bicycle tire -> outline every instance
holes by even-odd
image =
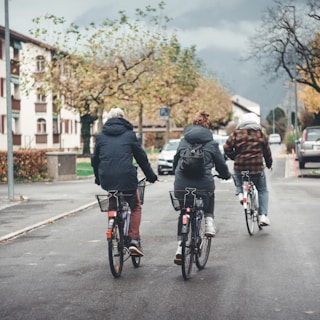
[[[194,242],[193,244],[191,225],[190,220],[188,223],[188,232],[185,234],[183,234],[183,239],[181,244],[182,248],[182,263],[181,267],[182,275],[185,280],[189,279],[191,275],[192,267],[194,259]]]
[[[212,238],[210,237],[206,237],[205,234],[205,220],[203,216],[200,222],[199,233],[197,240],[196,238],[196,242],[197,248],[195,255],[195,259],[196,265],[199,270],[202,270],[205,266],[208,260],[210,252],[211,246],[211,242]]]
[[[247,208],[245,208],[245,216],[247,229],[250,236],[252,236],[254,233],[255,218],[254,214],[253,201],[252,194],[248,193],[247,198]]]
[[[136,268],[138,268],[140,266],[141,258],[140,256],[134,256],[132,255],[131,257],[133,266]]]
[[[124,260],[123,245],[124,237],[123,233],[123,229],[115,222],[112,231],[112,238],[108,240],[108,248],[109,264],[111,272],[115,278],[119,278],[121,275],[123,267]]]

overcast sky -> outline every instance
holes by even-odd
[[[169,26],[177,32],[180,42],[185,46],[195,45],[199,56],[211,70],[217,74],[220,80],[232,95],[236,94],[257,103],[261,106],[262,115],[265,116],[270,110],[278,105],[286,105],[288,90],[284,88],[283,80],[276,83],[270,83],[268,79],[260,76],[261,71],[254,61],[244,63],[239,60],[247,51],[249,37],[255,33],[255,29],[261,24],[261,17],[266,8],[273,5],[273,0],[166,0],[166,15],[173,19]],[[155,5],[159,0],[42,0],[9,0],[9,23],[10,29],[29,36],[28,30],[35,26],[32,22],[33,18],[49,13],[57,16],[66,18],[68,22],[75,22],[79,25],[89,23],[93,21],[97,23],[106,18],[117,19],[119,10],[125,10],[128,14],[137,8],[143,8],[147,5]],[[0,24],[5,25],[4,14],[0,14]],[[0,1],[4,9],[4,0]],[[0,12],[4,12],[1,7]]]

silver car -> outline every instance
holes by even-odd
[[[157,166],[157,170],[159,175],[162,175],[166,173],[173,173],[173,161],[174,155],[175,155],[179,145],[180,141],[180,139],[171,139],[162,149],[158,157]]]
[[[299,168],[304,170],[305,166],[305,162],[320,162],[320,126],[313,126],[311,127],[306,127],[303,132],[301,138],[298,143],[297,153],[299,164]]]

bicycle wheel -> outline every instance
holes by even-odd
[[[247,228],[249,235],[252,236],[254,232],[254,228],[255,222],[256,217],[254,216],[254,212],[252,195],[249,193],[248,192],[247,199],[247,208],[243,211],[245,211],[245,216]]]
[[[112,234],[112,238],[108,241],[108,245],[109,263],[110,269],[114,277],[116,278],[120,277],[120,276],[122,272],[124,259],[123,254],[124,256],[123,249],[123,229],[116,223],[114,223]]]
[[[188,232],[189,233],[187,233],[183,235],[182,246],[182,266],[181,264],[182,269],[182,273],[183,277],[185,280],[189,279],[191,274],[194,256],[194,244],[192,238],[191,224],[189,220]]]
[[[204,217],[201,218],[199,229],[199,234],[197,239],[196,242],[197,249],[195,255],[195,259],[196,265],[198,268],[200,270],[204,268],[208,260],[209,255],[211,247],[211,237],[206,237],[205,234],[205,221]]]
[[[132,255],[131,257],[132,261],[134,267],[137,268],[140,266],[141,257],[140,256],[136,256]]]

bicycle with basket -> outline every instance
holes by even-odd
[[[186,280],[190,279],[193,264],[194,262],[199,270],[204,268],[208,260],[211,246],[211,237],[206,237],[205,232],[204,203],[205,199],[202,197],[211,196],[207,191],[201,191],[194,188],[185,188],[185,190],[181,190],[169,191],[173,207],[176,211],[180,211],[181,227],[181,235],[182,257],[181,269],[183,278]]]
[[[131,210],[129,205],[133,199],[133,194],[125,194],[116,190],[109,190],[106,194],[96,195],[101,212],[107,212],[108,224],[106,235],[108,246],[108,252],[109,264],[111,272],[115,278],[120,277],[123,269],[124,262],[131,258],[132,263],[135,268],[140,267],[141,256],[133,254],[129,251],[130,239],[128,235],[129,231]],[[144,201],[144,194],[146,182],[145,177],[138,182],[138,188],[141,204],[142,205]]]

